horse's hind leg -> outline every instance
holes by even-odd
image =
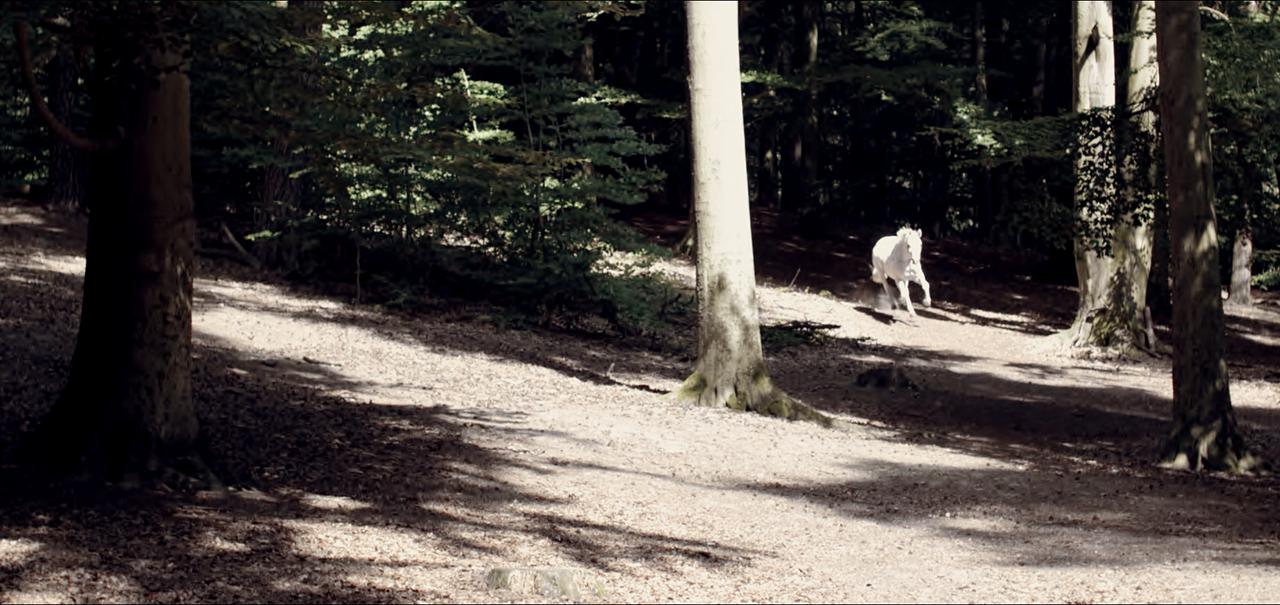
[[[885,280],[881,282],[883,288],[887,296],[891,306],[891,310],[897,308],[897,305],[895,299],[896,298],[895,294],[891,289],[889,283],[889,279],[885,279]]]

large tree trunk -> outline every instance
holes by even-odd
[[[1130,218],[1124,216],[1111,228],[1109,253],[1101,255],[1079,234],[1074,243],[1080,300],[1077,315],[1068,333],[1072,345],[1078,347],[1103,347],[1127,354],[1154,347],[1146,318],[1146,287],[1150,264],[1149,229],[1134,225]],[[1094,0],[1074,3],[1073,8],[1074,44],[1073,103],[1076,112],[1114,108],[1116,92],[1112,4],[1107,1]],[[1115,149],[1113,131],[1108,131],[1098,140],[1082,140],[1077,161],[1077,217],[1081,224],[1101,224],[1107,220],[1101,213],[1100,204],[1087,202],[1091,197],[1112,203],[1115,198],[1115,158],[1108,155]],[[1142,72],[1130,85],[1130,90],[1152,85],[1150,72]],[[1136,52],[1150,52],[1149,39],[1136,40],[1132,48]],[[1103,174],[1089,179],[1088,166],[1102,167]],[[1124,193],[1136,195],[1131,188]],[[1090,190],[1100,186],[1101,192]]]
[[[1249,451],[1240,435],[1230,398],[1228,370],[1223,355],[1224,327],[1218,259],[1219,251],[1213,200],[1212,160],[1200,39],[1198,3],[1162,2],[1156,4],[1161,110],[1170,212],[1170,240],[1174,256],[1173,331],[1173,423],[1162,453],[1162,465],[1175,468],[1251,472],[1264,463]]]
[[[120,150],[94,156],[90,192],[93,211],[90,216],[82,313],[69,382],[36,437],[44,463],[59,471],[78,470],[108,481],[170,480],[174,473],[207,481],[212,479],[195,453],[198,426],[191,385],[191,306],[195,232],[190,159],[189,88],[184,47],[176,46],[174,37],[162,38],[159,26],[173,7],[130,8],[132,19],[152,21],[134,33],[103,33],[113,38],[96,46],[98,66],[115,64],[109,78],[101,79],[95,91],[93,129],[99,134],[111,134],[116,124],[123,124],[126,136]],[[109,45],[120,35],[125,44]]]
[[[1111,108],[1116,104],[1113,27],[1110,1],[1084,0],[1073,4],[1073,110],[1078,113]],[[1079,304],[1076,317],[1068,333],[1074,346],[1087,346],[1095,344],[1093,336],[1094,316],[1106,308],[1110,300],[1109,286],[1113,272],[1112,258],[1099,254],[1078,235],[1074,244],[1079,294]],[[1086,201],[1091,194],[1109,199],[1114,195],[1110,188],[1113,179],[1107,175],[1100,178],[1106,190],[1098,194],[1091,193],[1092,182],[1085,176],[1088,165],[1114,167],[1113,159],[1101,155],[1113,149],[1109,133],[1103,135],[1103,140],[1080,141],[1076,167],[1077,176],[1076,199],[1078,219],[1083,225],[1101,222],[1094,206]]]
[[[1094,338],[1112,346],[1153,351],[1157,348],[1147,309],[1148,284],[1151,272],[1155,230],[1149,221],[1141,221],[1135,216],[1121,221],[1116,225],[1112,245],[1114,273],[1112,279],[1110,304],[1095,317]],[[1122,206],[1136,211],[1143,203],[1144,194],[1156,188],[1155,111],[1145,102],[1158,87],[1158,70],[1155,60],[1156,45],[1154,7],[1154,0],[1141,0],[1133,6],[1133,38],[1129,48],[1126,106],[1132,114],[1130,120],[1134,145],[1126,145],[1126,155],[1121,159],[1122,177]]]
[[[697,251],[697,286],[699,313],[698,359],[695,370],[677,394],[705,406],[722,406],[788,418],[805,418],[823,421],[827,418],[790,399],[772,384],[764,366],[756,299],[738,49],[736,3],[686,1],[690,71],[689,82]]]

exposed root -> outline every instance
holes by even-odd
[[[775,387],[762,369],[750,378],[739,378],[731,389],[714,389],[700,372],[693,372],[672,395],[675,399],[711,407],[726,407],[739,411],[747,411],[788,420],[807,421],[829,428],[833,426],[833,418],[802,402],[796,400]]]
[[[1215,471],[1248,476],[1270,475],[1273,470],[1271,464],[1249,449],[1240,435],[1235,432],[1193,426],[1186,428],[1171,436],[1165,445],[1158,466],[1165,469],[1188,471]]]

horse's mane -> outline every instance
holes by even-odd
[[[908,226],[902,226],[898,231],[896,235],[901,238],[915,237],[915,231]]]

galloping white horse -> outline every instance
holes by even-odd
[[[908,284],[913,281],[919,284],[924,292],[923,305],[927,307],[931,306],[930,288],[921,267],[922,231],[903,227],[893,236],[887,236],[880,239],[873,248],[872,281],[881,284],[895,309],[898,305],[894,302],[894,296],[888,285],[888,279],[893,279],[900,295],[900,302],[912,316],[916,315],[910,300]]]

